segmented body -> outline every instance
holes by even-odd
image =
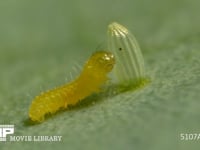
[[[99,92],[101,85],[105,83],[108,79],[107,74],[111,71],[113,67],[115,62],[114,57],[111,53],[103,51],[101,51],[93,54],[87,62],[84,67],[82,72],[78,78],[74,81],[66,85],[64,85],[55,89],[42,93],[34,99],[30,107],[29,112],[29,116],[31,120],[40,122],[44,120],[45,116],[45,115],[50,113],[52,114],[62,108],[65,108],[70,105],[74,105],[81,100],[95,92]]]

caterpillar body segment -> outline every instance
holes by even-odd
[[[70,83],[49,91],[42,93],[33,100],[29,110],[29,116],[32,121],[36,121],[41,122],[45,119],[45,115],[50,113],[52,114],[61,109],[62,108],[67,108],[67,106],[76,104],[81,100],[95,92],[99,92],[100,90],[101,85],[103,85],[108,79],[107,75],[112,69],[114,67],[115,61],[113,54],[109,52],[103,51],[98,51],[100,52],[95,52],[89,59],[84,66],[82,72],[79,77]]]

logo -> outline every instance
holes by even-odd
[[[37,142],[61,142],[62,140],[62,136],[58,135],[11,135],[14,134],[14,125],[0,125],[0,143],[1,141],[18,142],[32,142],[30,141]]]
[[[14,125],[0,125],[0,141],[4,141],[8,140],[6,139],[7,135],[12,134],[14,134]]]

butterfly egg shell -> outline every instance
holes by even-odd
[[[139,82],[144,78],[145,78],[144,59],[139,46],[138,43],[133,35],[128,29],[121,25],[115,22],[112,23],[108,25],[108,41],[107,45],[109,50],[113,53],[116,59],[116,64],[114,68],[112,76],[113,76],[114,81],[118,84],[123,84],[129,86],[135,84]]]

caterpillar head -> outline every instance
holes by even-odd
[[[91,56],[86,65],[86,67],[87,69],[95,72],[100,74],[102,73],[106,73],[110,72],[113,68],[115,63],[114,55],[112,53],[104,51],[100,51],[96,52]]]

